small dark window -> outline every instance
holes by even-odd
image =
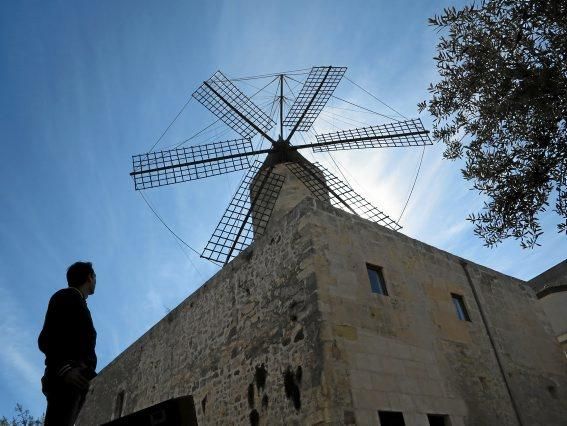
[[[382,272],[382,268],[370,265],[367,264],[367,270],[372,292],[375,293],[387,296],[388,294]]]
[[[378,411],[380,424],[382,426],[405,426],[405,423],[402,412],[386,411]]]
[[[429,425],[432,426],[450,426],[449,419],[447,415],[435,414],[428,414],[427,417],[428,417]]]
[[[457,316],[460,320],[466,321],[470,321],[470,318],[465,305],[463,297],[461,295],[451,294],[452,300],[456,310]]]

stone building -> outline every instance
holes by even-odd
[[[535,292],[540,304],[547,316],[557,339],[567,358],[567,259],[530,280],[528,283]]]
[[[526,282],[501,274],[335,208],[302,192],[294,199],[284,185],[285,212],[277,211],[265,234],[198,289],[102,370],[94,381],[78,423],[82,426],[100,424],[171,398],[186,395],[194,396],[199,425],[235,424],[266,425],[289,424],[324,425],[441,425],[565,425],[567,420],[567,364],[551,326],[532,289]]]

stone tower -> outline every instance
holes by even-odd
[[[280,424],[333,425],[385,425],[392,424],[421,425],[560,425],[567,417],[567,363],[533,291],[526,283],[465,260],[310,198],[302,187],[289,180],[265,233],[102,370],[93,383],[78,425],[97,425],[177,396],[193,395],[199,424],[275,425]]]
[[[282,217],[288,213],[305,198],[312,196],[312,192],[287,166],[287,164],[300,161],[307,165],[314,175],[306,178],[309,186],[318,193],[322,194],[326,194],[326,201],[330,200],[328,193],[325,188],[325,177],[321,171],[315,167],[297,151],[284,151],[269,154],[263,163],[261,169],[265,172],[261,172],[252,180],[250,190],[251,200],[255,200],[257,205],[267,201],[270,195],[268,191],[262,190],[258,197],[258,193],[261,187],[263,178],[267,169],[273,166],[273,173],[277,174],[285,178],[283,185],[279,193],[267,226],[278,222]],[[253,225],[256,230],[257,222],[261,220],[261,214],[253,210]]]

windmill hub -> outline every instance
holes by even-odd
[[[280,138],[277,141],[273,142],[271,152],[267,155],[266,159],[263,164],[262,168],[272,167],[278,164],[297,161],[300,157],[303,158],[297,151],[298,150],[293,149],[290,143]]]

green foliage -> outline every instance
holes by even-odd
[[[4,416],[0,418],[0,426],[40,426],[44,424],[44,416],[41,418],[35,418],[30,414],[29,410],[23,408],[21,404],[16,404],[15,410],[15,414],[10,421]]]
[[[449,159],[465,158],[463,174],[487,199],[481,212],[472,214],[467,218],[475,224],[475,233],[485,240],[485,245],[493,246],[510,237],[518,239],[523,247],[534,247],[542,232],[538,217],[548,206],[550,201],[554,203],[554,210],[559,216],[558,231],[567,232],[567,0],[486,0],[460,9],[449,8],[429,21],[441,34],[435,59],[441,80],[429,87],[430,99],[419,104],[420,111],[427,109],[434,119],[433,136],[447,145],[443,156]]]

